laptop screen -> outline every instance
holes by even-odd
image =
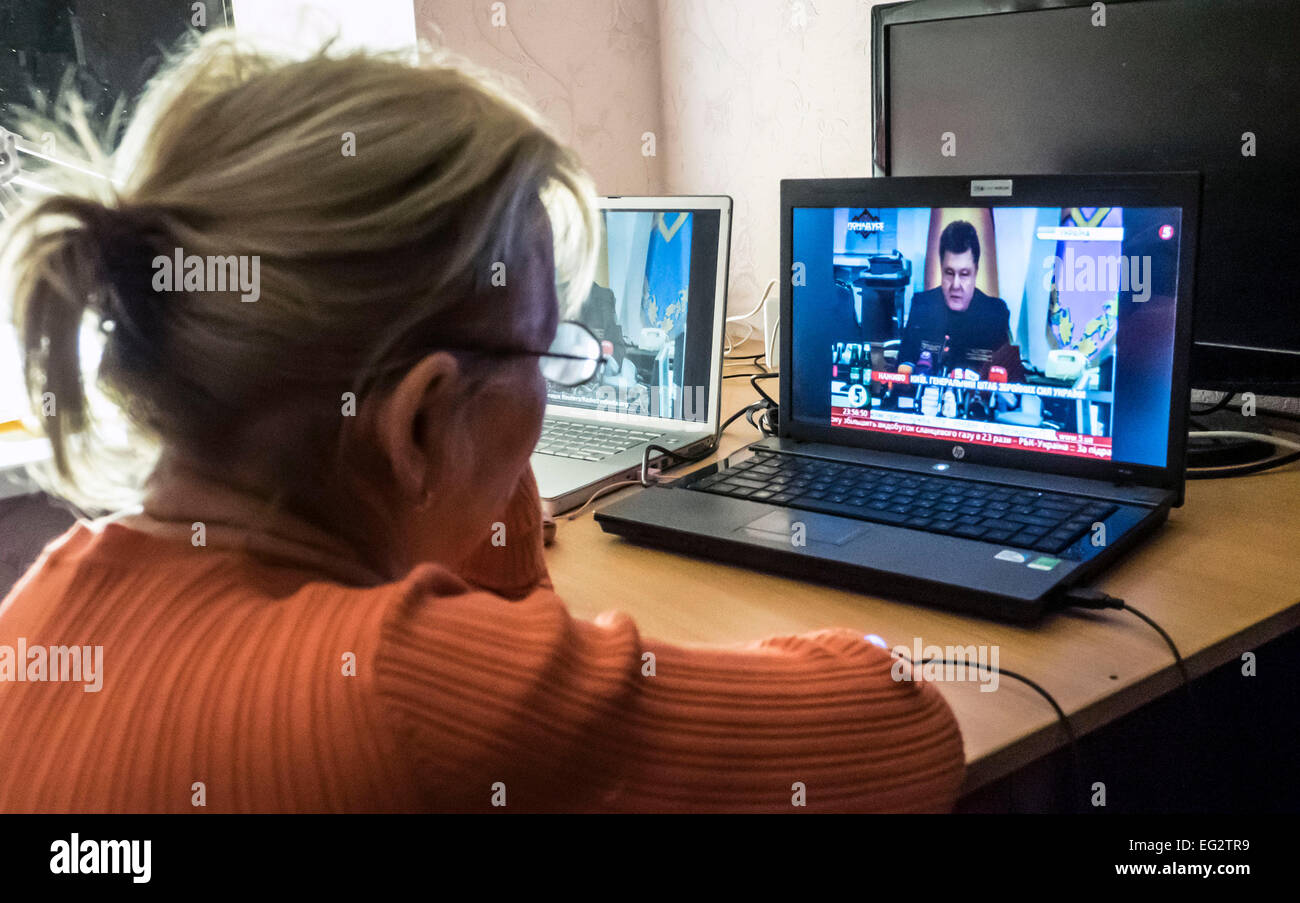
[[[574,388],[548,386],[549,405],[706,423],[709,416],[709,382],[715,353],[713,333],[715,319],[721,213],[718,209],[672,210],[604,209],[602,215],[602,241],[594,282],[585,302],[574,318],[586,325],[602,342],[610,359],[593,382]]]
[[[1178,269],[1183,217],[1179,207],[1019,207],[993,206],[956,208],[795,207],[792,212],[792,332],[794,419],[838,431],[865,431],[1143,465],[1165,466],[1168,451]]]

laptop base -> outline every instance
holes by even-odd
[[[749,500],[716,495],[686,488],[692,482],[706,479],[720,468],[722,462],[666,487],[654,487],[601,507],[594,517],[605,531],[637,542],[769,572],[835,585],[843,588],[1016,623],[1031,623],[1041,618],[1069,588],[1083,584],[1115,562],[1167,519],[1171,498],[1150,499],[1150,489],[1107,487],[1109,499],[1120,503],[1106,521],[1109,542],[1100,547],[1085,543],[1070,553],[1051,555],[984,542]],[[862,452],[767,439],[759,447],[800,446],[820,455]],[[913,456],[894,455],[900,465],[925,466]],[[997,468],[980,468],[980,479],[988,479]]]

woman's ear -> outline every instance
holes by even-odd
[[[429,422],[449,423],[454,417],[462,385],[461,372],[456,359],[446,352],[434,352],[425,357],[412,367],[378,404],[375,421],[376,438],[390,462],[398,490],[403,496],[420,501],[424,496],[431,469],[443,457],[437,445],[437,437],[447,435],[455,430],[430,430]]]

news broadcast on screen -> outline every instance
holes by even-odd
[[[1129,311],[1174,294],[1179,211],[1158,209],[1013,207],[872,209],[839,207],[795,210],[795,240],[821,252],[807,254],[804,286],[796,272],[795,317],[819,319],[820,349],[796,349],[797,358],[812,352],[822,355],[830,426],[1106,460],[1114,454],[1117,426],[1151,401],[1140,390],[1163,351],[1125,328]]]

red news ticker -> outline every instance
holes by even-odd
[[[863,409],[832,407],[830,421],[835,426],[989,446],[1020,449],[1040,450],[1062,455],[1110,460],[1112,452],[1112,438],[1060,433],[1051,438],[999,434],[902,422],[873,419]]]
[[[870,381],[903,385],[934,385],[944,387],[967,389],[985,392],[998,391],[1013,394],[1079,400],[1086,398],[1086,393],[1082,390],[1061,386],[1009,383],[1005,368],[992,366],[988,379],[970,380],[873,370],[867,371],[866,378]]]

